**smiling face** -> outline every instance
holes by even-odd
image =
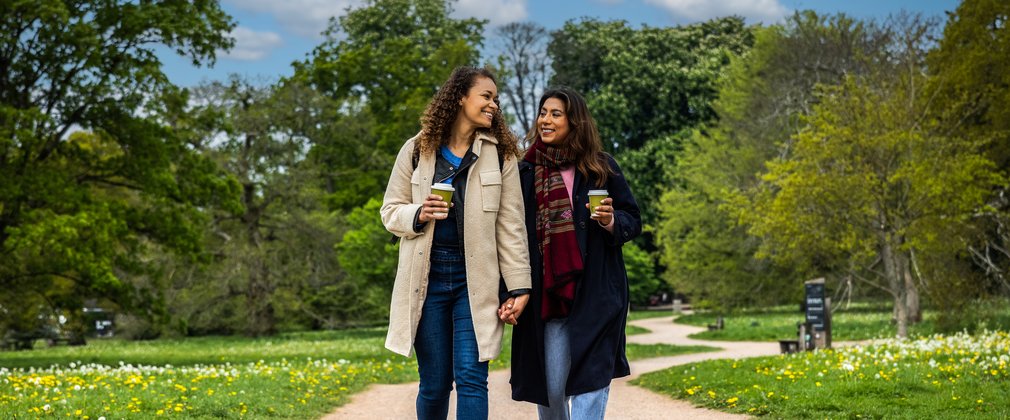
[[[557,146],[562,145],[570,131],[570,127],[564,102],[558,98],[552,97],[545,100],[540,110],[537,120],[537,129],[543,142],[548,145]]]
[[[484,128],[490,128],[495,114],[499,109],[497,102],[498,96],[496,85],[492,80],[486,77],[478,77],[474,82],[473,86],[469,90],[466,96],[460,100],[461,107],[457,118],[461,118],[477,127]]]

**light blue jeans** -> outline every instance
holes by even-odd
[[[609,386],[591,392],[569,396],[564,395],[571,364],[571,357],[566,319],[549,320],[545,325],[545,357],[547,388],[549,406],[538,405],[539,420],[589,420],[604,419],[605,412],[609,394]]]

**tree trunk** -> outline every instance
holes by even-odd
[[[922,317],[920,303],[920,295],[911,270],[905,270],[904,277],[904,282],[907,295],[906,302],[908,309],[909,320],[912,324],[922,322]]]
[[[895,246],[890,241],[887,234],[882,232],[881,251],[887,279],[891,294],[894,298],[894,316],[897,327],[897,336],[903,338],[908,336],[908,322],[909,318],[907,289],[906,289],[900,253],[896,252]]]
[[[245,257],[248,273],[247,283],[245,290],[247,318],[246,323],[246,335],[256,337],[273,333],[275,328],[275,322],[273,309],[271,301],[272,289],[269,268],[266,261],[262,235],[259,222],[263,217],[262,207],[256,201],[256,187],[251,181],[244,184],[243,199],[246,209],[243,219],[246,230],[247,248]]]

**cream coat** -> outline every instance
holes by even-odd
[[[479,133],[471,149],[478,159],[468,170],[464,204],[463,229],[468,292],[472,318],[481,361],[493,360],[500,352],[504,325],[496,315],[499,304],[499,281],[503,278],[508,290],[532,287],[522,197],[515,157],[509,156],[500,170],[496,147],[497,139]],[[380,213],[385,228],[400,238],[399,260],[392,295],[389,326],[385,346],[392,351],[410,357],[427,289],[434,224],[429,221],[420,233],[413,232],[414,218],[424,199],[430,194],[436,159],[434,154],[421,155],[415,170],[411,160],[416,136],[406,142],[399,152],[386,189]]]

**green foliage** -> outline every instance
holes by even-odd
[[[676,163],[661,171],[667,177],[661,185],[671,186],[660,191],[660,221],[656,223],[656,235],[662,251],[660,261],[666,266],[665,279],[679,291],[702,303],[723,309],[741,306],[780,303],[799,299],[799,281],[807,277],[811,263],[805,260],[779,264],[755,256],[761,241],[737,224],[730,205],[737,193],[749,191],[760,184],[759,174],[765,170],[765,162],[790,153],[790,136],[803,128],[802,117],[815,101],[813,88],[816,83],[834,83],[844,74],[868,74],[870,61],[883,53],[882,30],[840,15],[822,16],[808,11],[794,14],[784,24],[754,29],[754,46],[743,55],[733,56],[719,83],[719,97],[713,106],[720,118],[705,128],[686,133],[677,142],[683,149]],[[650,147],[659,143],[653,141],[641,150],[645,156],[658,154]]]
[[[753,37],[740,18],[730,17],[682,27],[632,29],[623,21],[603,22],[591,19],[567,23],[558,31],[554,32],[548,50],[553,59],[554,75],[550,83],[570,86],[584,94],[595,117],[599,122],[601,136],[608,151],[619,153],[640,148],[648,142],[710,120],[714,115],[711,105],[716,93],[715,84],[723,67],[728,64],[731,56],[748,49]]]
[[[764,177],[766,184],[754,198],[753,207],[741,212],[741,219],[750,225],[750,232],[764,239],[760,252],[781,261],[815,261],[826,267],[847,270],[854,276],[865,270],[887,285],[876,283],[895,297],[899,335],[905,335],[905,303],[909,304],[907,316],[915,317],[918,302],[906,301],[907,295],[916,293],[916,286],[907,280],[913,275],[915,250],[956,247],[958,243],[943,239],[937,234],[969,223],[971,213],[983,206],[990,190],[1001,181],[991,162],[977,152],[978,144],[937,136],[930,120],[923,120],[916,102],[924,99],[914,96],[915,79],[902,79],[879,90],[848,77],[842,86],[824,88],[809,120],[811,128],[796,136],[792,157],[769,164],[769,171]],[[880,258],[883,271],[872,270]]]
[[[383,227],[379,214],[382,203],[381,198],[371,198],[366,205],[351,212],[347,218],[347,224],[350,228],[336,246],[339,262],[348,275],[345,281],[345,301],[333,308],[347,314],[343,317],[362,319],[360,312],[366,311],[371,319],[382,319],[386,317],[391,292],[396,273],[399,246],[397,242],[390,242],[391,234]]]
[[[717,94],[716,83],[731,57],[746,50],[754,40],[750,31],[737,16],[687,26],[668,28],[632,28],[624,21],[605,22],[592,19],[568,22],[553,34],[547,50],[552,59],[553,74],[550,84],[570,86],[584,95],[598,125],[605,149],[616,156],[638,201],[645,226],[644,235],[638,242],[647,252],[655,252],[656,248],[652,233],[659,217],[658,199],[673,183],[674,166],[682,148],[682,141],[689,130],[714,118],[712,103]]]
[[[945,135],[983,143],[984,154],[1005,174],[1010,167],[1010,124],[1010,98],[1007,94],[1010,81],[1010,35],[1007,30],[1007,19],[1010,14],[1010,6],[1005,2],[986,0],[967,0],[960,3],[954,13],[950,14],[937,48],[929,52],[928,63],[932,79],[927,89],[934,98],[933,110]],[[955,313],[972,305],[975,300],[986,295],[1010,296],[1010,228],[1010,202],[1005,184],[994,190],[988,202],[992,207],[977,214],[974,232],[956,232],[960,237],[968,236],[964,254],[939,256],[957,264],[941,264],[938,275],[952,274],[947,287],[934,288],[929,291],[936,301]],[[966,259],[974,264],[974,272],[961,268],[947,269],[965,264]],[[950,318],[956,324],[957,315]]]
[[[622,250],[629,283],[629,298],[632,305],[645,305],[649,302],[649,297],[656,294],[660,289],[662,284],[655,273],[652,257],[647,253],[633,243],[623,245]]]
[[[296,63],[294,80],[303,82],[350,110],[348,117],[363,119],[372,123],[349,132],[331,132],[330,148],[313,151],[323,160],[336,165],[330,169],[339,173],[358,173],[348,178],[336,178],[330,187],[334,208],[346,211],[364,204],[369,198],[382,192],[396,153],[405,140],[419,131],[419,117],[433,94],[456,66],[477,64],[484,23],[474,19],[451,19],[449,4],[440,0],[371,0],[363,7],[354,9],[331,24],[324,34],[326,38],[312,53],[306,61]]]
[[[354,292],[337,288],[343,280],[332,247],[343,232],[342,217],[325,209],[325,169],[316,159],[306,158],[305,150],[325,131],[319,129],[333,113],[334,102],[298,83],[258,86],[234,76],[228,83],[211,83],[197,88],[201,106],[192,110],[191,114],[218,121],[203,133],[204,149],[241,184],[243,210],[237,214],[218,212],[205,239],[216,256],[214,263],[207,267],[191,267],[174,262],[172,273],[178,273],[171,286],[172,301],[170,308],[182,333],[195,334],[242,332],[249,335],[270,334],[281,329],[337,326],[329,309],[319,307],[318,302]]]
[[[189,146],[189,133],[170,104],[185,102],[187,97],[168,83],[154,50],[162,45],[193,60],[194,64],[213,63],[215,50],[229,48],[232,42],[225,34],[234,25],[215,2],[178,2],[140,3],[125,1],[79,3],[47,0],[6,2],[0,25],[0,49],[6,51],[0,64],[0,151],[0,242],[5,256],[0,263],[0,288],[5,311],[38,310],[36,296],[43,296],[47,306],[77,314],[87,298],[104,298],[100,303],[148,314],[160,310],[158,286],[135,281],[138,276],[155,271],[150,255],[175,251],[192,259],[200,256],[204,208],[237,208],[235,184]]]
[[[1010,138],[1010,97],[1006,94],[1010,81],[1010,36],[1007,29],[1007,20],[1010,15],[1010,4],[996,0],[965,0],[950,14],[938,47],[929,53],[929,69],[938,79],[930,88],[937,97],[937,108],[946,131],[952,135],[991,140],[989,151],[991,159],[1005,170],[1010,164],[1010,150],[1005,146]]]

